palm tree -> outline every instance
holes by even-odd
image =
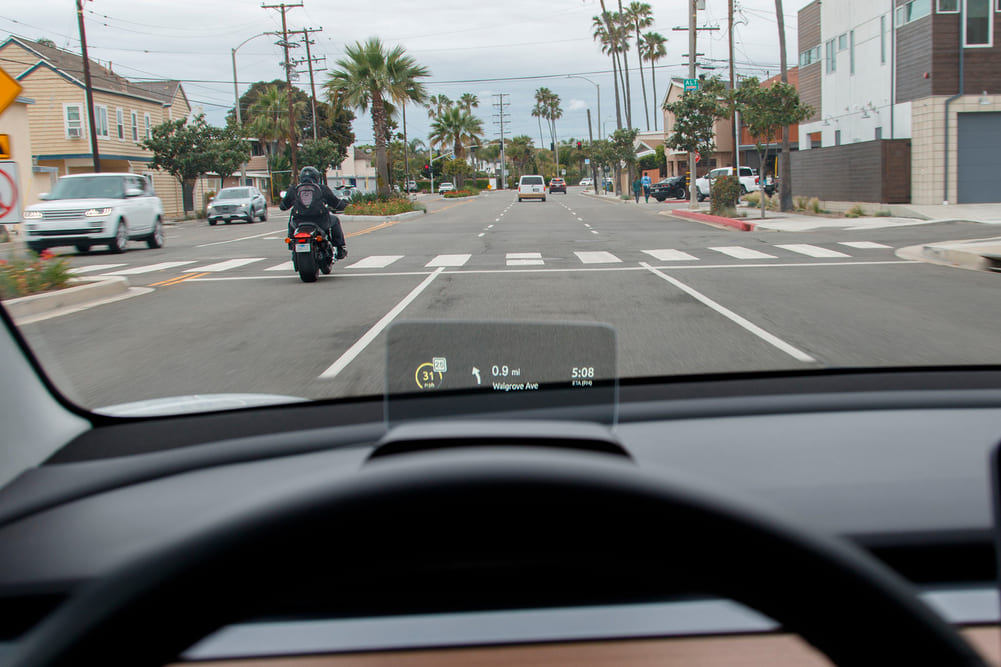
[[[780,208],[783,212],[792,210],[793,206],[791,184],[792,176],[790,154],[790,127],[784,126],[782,133],[781,157],[779,179]],[[788,83],[785,23],[782,0],[775,1],[779,35],[781,82]]]
[[[617,128],[622,129],[621,105],[619,91],[619,80],[618,53],[613,36],[614,30],[611,14],[604,10],[604,4],[602,0],[602,6],[603,10],[601,16],[596,16],[592,18],[593,40],[600,42],[602,53],[611,56],[613,67],[613,86],[615,97]]]
[[[471,113],[473,109],[479,107],[479,98],[474,94],[468,93],[464,93],[460,98],[457,103],[459,107]]]
[[[451,107],[453,103],[445,94],[432,95],[427,102],[427,107],[429,119],[433,120],[439,117],[443,112]]]
[[[370,38],[365,42],[345,47],[346,57],[337,61],[337,70],[332,71],[324,86],[329,100],[339,99],[345,104],[363,111],[371,111],[376,149],[377,176],[378,191],[387,196],[390,191],[390,179],[387,148],[387,132],[393,107],[410,102],[421,104],[425,103],[427,96],[424,86],[418,79],[429,76],[429,69],[420,65],[398,45],[387,51],[379,38]]]
[[[543,105],[538,102],[538,93],[537,95],[537,103],[533,108],[531,112],[532,116],[537,118],[538,122],[539,129],[540,135],[540,146],[544,145],[544,141],[542,129],[541,120],[545,113]]]
[[[649,105],[645,85],[645,78],[643,74],[642,39],[640,29],[650,27],[653,23],[652,10],[650,4],[639,2],[634,0],[629,6],[626,11],[626,15],[630,20],[635,32],[644,104],[644,109],[646,121],[646,130],[650,131]]]
[[[667,40],[661,34],[654,32],[648,32],[643,35],[640,50],[641,57],[645,60],[650,63],[653,87],[653,96],[655,100],[654,130],[657,131],[657,121],[658,115],[662,113],[656,91],[656,76],[655,67],[657,62],[666,56],[666,49],[665,44]]]
[[[483,133],[482,122],[468,111],[460,107],[453,107],[446,110],[431,125],[431,141],[444,149],[451,144],[455,159],[464,159],[466,144],[476,144],[480,139]],[[464,184],[464,174],[459,173],[457,187],[461,189]]]
[[[288,113],[287,91],[275,85],[268,85],[248,109],[249,124],[248,131],[261,141],[269,155],[273,152],[271,146],[275,143],[280,151],[287,142],[290,124]],[[303,110],[305,103],[301,100],[293,103],[294,123]]]

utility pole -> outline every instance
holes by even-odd
[[[509,94],[499,93],[492,96],[498,98],[499,102],[492,105],[498,108],[499,112],[493,116],[500,119],[494,123],[499,122],[501,139],[501,189],[507,189],[506,172],[505,141],[504,127],[505,117],[511,115],[505,113],[505,108],[511,103],[505,102],[504,98],[510,96]]]
[[[729,59],[730,87],[731,91],[735,91],[736,79],[735,74],[734,51],[734,0],[729,0],[728,13]],[[733,173],[735,177],[739,177],[739,130],[737,122],[736,107],[735,104],[731,110],[731,119],[732,135],[734,140],[733,165],[734,171]],[[763,173],[761,177],[763,180]]]
[[[304,6],[301,2],[297,4],[262,5],[262,8],[280,9],[282,18],[282,44],[284,52],[284,63],[286,75],[286,93],[288,105],[289,131],[289,139],[291,155],[291,183],[295,183],[298,174],[297,157],[297,147],[295,133],[294,110],[291,79],[292,66],[289,60],[289,51],[288,32],[286,18],[286,13],[288,9]]]
[[[86,95],[90,132],[90,139],[94,173],[101,172],[97,132],[96,127],[95,113],[88,52],[85,30],[82,0],[76,0],[79,30],[81,42]]]
[[[689,79],[697,79],[697,65],[696,61],[697,45],[697,6],[698,0],[689,0],[690,4],[689,30]],[[696,191],[697,189],[696,183],[697,177],[695,153],[689,152],[688,160],[689,166],[690,193],[689,208],[698,208]]]
[[[598,181],[595,161],[593,155],[590,159],[593,185],[596,196],[598,193]],[[590,145],[593,145],[593,133],[591,121],[591,112],[589,107],[587,113],[589,129],[589,139]],[[602,182],[602,189],[604,185]]]
[[[301,30],[293,31],[288,31],[293,34],[302,34],[306,49],[306,58],[300,60],[292,61],[292,65],[297,66],[305,62],[308,64],[308,71],[310,80],[313,135],[314,140],[318,139],[317,130],[316,97],[313,66],[313,62],[326,61],[326,56],[314,58],[311,56],[310,45],[316,43],[309,39],[309,33],[322,31],[322,28],[305,28]]]

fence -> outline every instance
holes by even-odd
[[[861,202],[903,204],[911,202],[911,140],[875,140],[871,141],[791,152],[792,186],[794,196],[816,197],[824,201]]]

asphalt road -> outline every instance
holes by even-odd
[[[826,229],[809,232],[736,232],[658,214],[676,204],[625,205],[584,196],[574,187],[568,195],[550,196],[547,202],[517,202],[511,193],[489,193],[472,200],[432,200],[430,215],[389,225],[372,222],[345,223],[350,255],[315,284],[303,284],[287,265],[291,257],[284,244],[286,218],[275,210],[267,223],[219,225],[184,223],[167,228],[167,247],[155,251],[133,242],[126,254],[66,252],[82,275],[126,275],[132,285],[153,287],[148,294],[24,326],[26,336],[57,383],[84,406],[95,407],[157,397],[224,392],[259,392],[316,398],[383,393],[385,382],[385,325],[410,320],[591,321],[611,324],[618,335],[618,368],[622,377],[853,366],[894,366],[1001,363],[999,276],[909,261],[897,257],[894,249],[938,240],[985,237],[990,231],[969,222],[862,230]]]

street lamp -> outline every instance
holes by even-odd
[[[276,34],[272,32],[263,32],[250,37],[245,40],[231,50],[232,63],[234,87],[235,105],[237,124],[242,130],[242,116],[238,88],[238,82],[235,56],[238,49],[252,40],[262,36],[271,35]],[[246,167],[245,163],[241,163],[241,169],[240,186],[246,185]]]
[[[601,116],[600,103],[600,85],[597,83],[585,77],[577,75],[567,75],[567,78],[575,78],[582,79],[590,83],[596,87],[597,93],[596,92],[597,100],[597,116],[600,120]],[[599,127],[599,141],[602,139],[601,132],[602,127]]]

